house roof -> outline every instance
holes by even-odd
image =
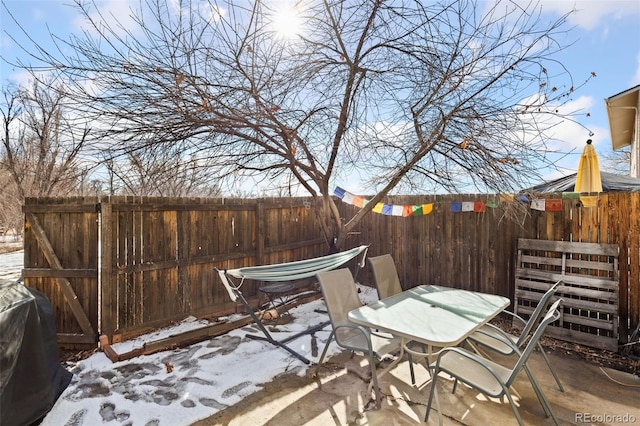
[[[601,172],[601,176],[603,192],[618,191],[633,192],[640,191],[640,179],[624,175],[620,175],[606,172]],[[542,183],[528,189],[528,191],[545,193],[552,192],[573,192],[575,185],[577,172],[552,181]]]
[[[631,88],[606,99],[605,100],[611,136],[612,148],[616,150],[632,144],[632,140],[636,118],[640,104],[640,85]]]

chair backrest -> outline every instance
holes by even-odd
[[[547,313],[553,297],[562,283],[562,280],[557,282],[545,292],[539,301],[536,307],[530,316],[522,331],[522,332],[516,344],[519,347],[524,346],[542,320],[543,316]]]
[[[548,325],[554,322],[560,318],[560,312],[558,308],[563,299],[557,299],[551,306],[532,335],[525,348],[522,352],[510,375],[505,384],[508,386],[512,385],[518,373],[522,368],[528,359]]]
[[[362,303],[357,293],[357,288],[352,275],[349,269],[343,268],[336,270],[318,273],[317,275],[330,319],[333,327],[336,332],[336,340],[340,343],[342,337],[348,333],[348,330],[336,330],[337,326],[345,325],[349,324],[354,325],[348,319],[348,313],[352,310],[361,307]]]
[[[403,291],[394,261],[390,253],[375,257],[369,257],[368,259],[374,279],[379,299],[383,299],[390,296],[394,295]]]

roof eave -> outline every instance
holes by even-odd
[[[630,89],[626,90],[606,99],[605,100],[611,138],[612,148],[616,150],[632,144],[632,137],[638,111],[640,95],[640,84]]]

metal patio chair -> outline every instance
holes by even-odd
[[[373,276],[379,299],[383,299],[390,296],[397,294],[403,291],[394,261],[390,254],[384,254],[384,255],[373,257],[369,257],[368,260]]]
[[[532,335],[514,367],[508,368],[472,352],[459,347],[451,347],[443,349],[438,356],[437,360],[431,365],[433,378],[429,395],[425,417],[425,421],[428,420],[434,395],[437,391],[436,387],[439,373],[443,372],[454,378],[453,392],[455,392],[458,380],[490,397],[499,398],[505,395],[520,426],[524,424],[509,390],[515,381],[517,374],[523,369],[526,373],[535,392],[547,416],[551,417],[557,426],[559,423],[540,387],[527,365],[529,357],[538,343],[547,326],[560,318],[558,307],[562,299],[558,299],[549,309]],[[437,394],[435,395],[437,407],[441,416]],[[514,345],[513,350],[518,354],[518,348]]]
[[[483,349],[489,349],[506,356],[510,356],[518,353],[514,348],[522,350],[532,336],[547,311],[552,300],[562,282],[561,280],[557,282],[544,293],[528,320],[508,311],[503,311],[522,323],[523,327],[522,331],[519,336],[516,336],[506,333],[496,326],[491,324],[486,324],[468,338],[468,341],[475,350],[476,345]],[[539,341],[537,345],[560,390],[564,393],[564,389],[556,372]]]
[[[317,365],[316,372],[322,363],[333,337],[340,347],[353,351],[361,352],[367,355],[371,369],[372,383],[376,396],[376,407],[380,409],[381,394],[379,388],[376,370],[376,359],[380,359],[400,349],[400,338],[380,335],[365,327],[357,325],[349,321],[348,314],[351,310],[361,307],[362,303],[357,293],[356,284],[350,271],[344,268],[331,271],[318,273],[317,275],[330,319],[332,327],[332,331],[326,343]]]
[[[401,284],[393,258],[390,254],[385,254],[379,256],[369,257],[368,260],[373,277],[379,299],[383,299],[394,295],[404,291]],[[429,359],[426,346],[421,345],[422,351],[418,351],[412,348],[417,343],[413,342],[406,342],[404,346],[405,351],[408,357],[410,369],[411,383],[415,385],[415,376],[412,356],[424,357],[427,361],[427,366],[433,360]]]

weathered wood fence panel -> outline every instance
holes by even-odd
[[[388,202],[397,205],[433,204],[433,211],[427,215],[408,217],[390,216],[372,213],[359,225],[349,245],[371,244],[370,255],[391,253],[396,263],[401,281],[407,285],[446,283],[450,286],[513,296],[513,256],[516,240],[523,230],[518,224],[504,217],[505,211],[501,208],[488,209],[484,212],[453,212],[450,207],[452,202],[486,200],[487,196],[473,195],[456,196],[445,195],[441,196],[406,196],[390,197]],[[345,218],[351,217],[357,207],[340,205]]]
[[[25,207],[24,252],[24,268],[22,273],[25,284],[45,294],[51,302],[55,317],[59,343],[63,345],[76,346],[90,345],[94,347],[97,340],[98,318],[98,216],[96,198],[71,198],[61,199],[41,198],[39,199],[27,199]]]
[[[189,199],[113,197],[101,200],[103,215],[103,240],[109,240],[110,252],[102,259],[113,266],[103,274],[103,305],[110,310],[111,316],[103,318],[101,332],[117,339],[193,315],[203,317],[235,311],[237,307],[232,304],[214,272],[214,268],[227,269],[258,264],[282,262],[325,254],[326,249],[323,240],[319,239],[314,214],[307,199],[266,200]],[[256,298],[259,283],[247,282],[242,289],[248,299]]]
[[[52,300],[56,310],[58,332],[70,335],[83,334],[79,321],[70,311],[60,286],[62,274],[78,296],[78,302],[96,333],[125,337],[193,315],[201,317],[235,312],[240,308],[231,302],[214,272],[214,266],[221,269],[302,259],[326,254],[327,248],[316,221],[316,209],[311,198],[256,199],[179,199],[127,197],[104,197],[100,199],[47,199],[27,200],[24,209],[38,219],[60,262],[59,270],[49,263],[27,221],[25,232],[25,282],[41,290]],[[421,216],[400,217],[371,213],[355,228],[343,249],[369,243],[371,256],[392,253],[404,286],[438,283],[508,296],[513,302],[517,243],[518,238],[591,242],[617,244],[620,250],[620,283],[619,288],[620,340],[625,343],[630,327],[635,327],[640,316],[640,229],[640,193],[600,193],[597,207],[583,207],[578,199],[563,199],[561,212],[532,210],[526,202],[515,216],[504,202],[480,212],[453,212],[450,205],[455,202],[498,201],[500,197],[489,195],[393,196],[384,201],[391,204],[432,204],[432,213]],[[259,283],[247,282],[243,288],[244,295],[255,302]],[[357,207],[337,201],[344,220],[351,218]],[[366,267],[357,278],[362,284],[373,284]],[[545,198],[561,199],[562,194],[546,194]]]

